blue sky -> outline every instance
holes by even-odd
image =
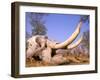
[[[80,19],[80,15],[68,14],[49,14],[48,16],[44,17],[45,23],[45,25],[47,29],[47,36],[51,39],[55,40],[59,42],[61,42],[69,38],[70,36],[74,31],[75,30],[78,23]],[[27,11],[26,16],[26,31],[29,33],[31,33],[31,25],[29,21],[29,18],[27,14],[29,13]],[[76,40],[81,36],[83,32],[89,30],[89,23],[87,22],[83,24],[81,29],[81,33],[80,34]]]

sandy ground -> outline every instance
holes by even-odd
[[[79,55],[65,55],[64,57],[66,58],[66,62],[62,64],[59,64],[58,66],[61,65],[74,65],[85,64],[89,64],[89,57],[86,55],[81,55],[83,54]],[[33,60],[26,59],[26,67],[33,67],[46,66],[57,66],[56,64],[49,64],[44,62],[40,60],[31,59]]]

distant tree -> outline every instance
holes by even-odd
[[[89,34],[89,29],[87,32],[86,30],[83,34],[83,39],[81,43],[81,47],[84,53],[89,53],[89,37],[90,39]]]
[[[83,33],[83,38],[82,42],[85,47],[89,49],[89,30]]]
[[[80,16],[80,21],[84,22],[85,24],[86,21],[89,22],[89,15],[84,15]]]
[[[45,31],[47,31],[46,27],[44,23],[45,23],[44,19],[44,15],[45,16],[48,14],[40,13],[35,13],[31,12],[30,14],[29,12],[30,23],[32,27],[32,35],[44,35],[48,32]]]
[[[88,30],[84,32],[83,33],[83,37],[82,44],[87,48],[89,48],[89,30]],[[82,23],[89,22],[89,15],[82,15],[81,14],[79,23]]]

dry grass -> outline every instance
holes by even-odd
[[[89,64],[89,59],[88,55],[82,55],[84,54],[77,55],[73,54],[75,55],[70,54],[72,55],[64,55],[65,59],[66,57],[66,62],[62,64],[59,65],[72,65],[85,64]],[[42,61],[36,60],[35,59],[31,60],[26,59],[26,67],[34,67],[47,66],[55,66],[55,64],[49,64]]]

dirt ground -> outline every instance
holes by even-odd
[[[62,64],[58,64],[61,65],[74,65],[85,64],[89,64],[90,60],[89,62],[89,57],[90,56],[81,54],[79,55],[65,55],[64,57],[66,58],[66,62]],[[58,66],[54,64],[49,64],[44,62],[40,60],[38,60],[32,59],[31,61],[28,59],[26,59],[26,67],[34,67],[47,66]]]

